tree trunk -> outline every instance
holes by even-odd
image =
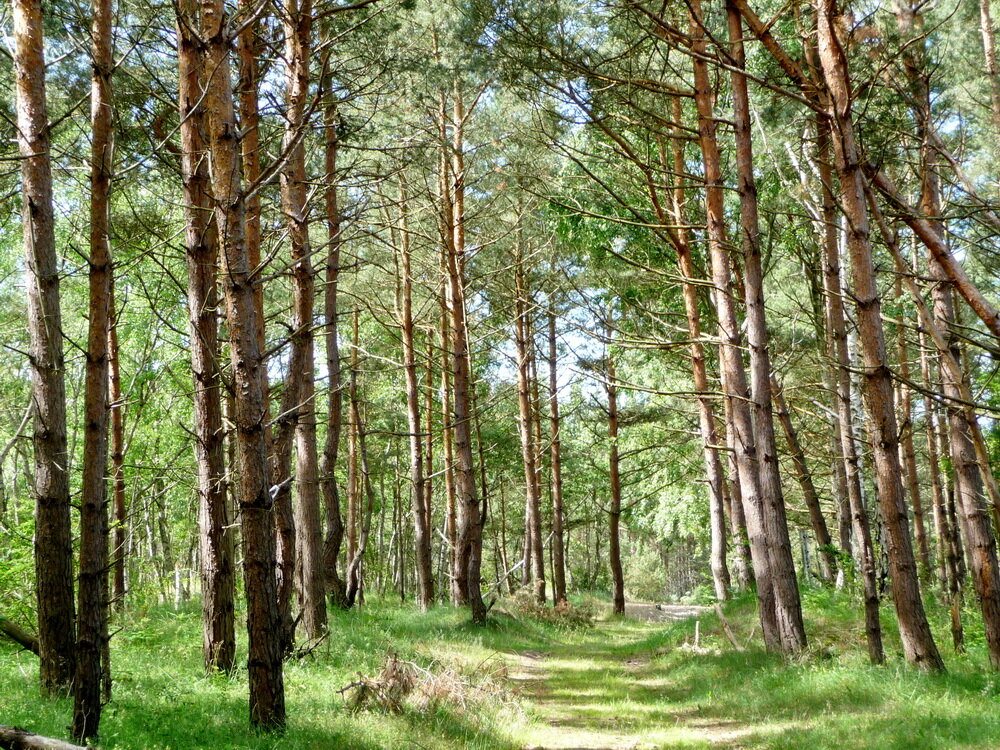
[[[92,750],[89,746],[85,747],[32,733],[17,727],[0,726],[0,747],[4,750]]]
[[[412,278],[410,236],[410,228],[408,224],[408,191],[404,173],[400,171],[400,249],[402,265],[401,274],[401,330],[409,436],[411,495],[411,509],[414,531],[414,545],[419,588],[418,603],[421,609],[425,611],[433,604],[433,579],[430,534],[426,512],[422,426],[420,410],[420,389],[414,339],[415,329],[412,306]]]
[[[852,96],[844,51],[834,29],[838,12],[835,0],[816,0],[820,63],[831,99],[830,114],[834,124],[832,129],[844,211],[849,222],[848,247],[851,257],[859,334],[864,357],[863,377],[867,406],[872,424],[878,494],[886,531],[892,578],[892,589],[905,656],[909,662],[923,668],[941,670],[943,665],[928,624],[920,594],[914,557],[909,534],[899,459],[898,438],[890,371],[887,364],[879,296],[876,283],[863,181],[853,129]]]
[[[911,390],[908,384],[910,377],[908,348],[906,343],[905,332],[901,327],[898,334],[898,351],[900,376],[899,391],[900,411],[903,421],[903,431],[901,437],[901,458],[905,471],[907,492],[910,498],[914,521],[914,532],[921,577],[929,576],[932,569],[929,546],[926,530],[913,435]]]
[[[464,124],[466,117],[459,84],[456,80],[453,122],[452,145],[453,241],[445,244],[449,292],[447,296],[451,339],[451,365],[453,369],[453,419],[455,462],[454,478],[458,516],[456,584],[464,594],[471,609],[473,624],[485,624],[486,612],[481,589],[482,531],[481,507],[475,480],[472,450],[470,400],[470,353],[465,302],[465,274],[464,155]]]
[[[979,0],[980,22],[980,29],[983,47],[986,72],[989,80],[991,103],[991,113],[996,136],[1000,136],[1000,65],[998,65],[991,13],[991,0]]]
[[[763,505],[764,530],[767,536],[775,598],[775,608],[784,654],[796,653],[806,646],[806,638],[782,491],[774,430],[771,397],[771,368],[766,321],[756,185],[754,175],[749,98],[744,70],[745,57],[741,16],[732,2],[727,2],[731,54],[734,62],[731,72],[741,224],[747,333],[749,351],[752,422],[757,454],[760,488]]]
[[[346,581],[347,585],[346,604],[349,608],[363,601],[363,572],[362,567],[370,533],[371,523],[375,502],[375,494],[371,481],[366,440],[366,431],[361,412],[357,383],[358,368],[356,356],[357,346],[357,327],[358,309],[354,311],[355,343],[349,385],[349,401],[350,419],[355,443],[356,479],[358,495],[355,515],[361,514],[361,518],[356,518],[357,537],[347,569]],[[366,500],[366,506],[362,512],[360,506],[362,490]]]
[[[288,154],[281,176],[282,207],[287,222],[290,241],[293,279],[293,361],[300,369],[289,373],[287,388],[296,390],[295,458],[296,501],[294,511],[296,577],[298,602],[306,639],[315,640],[325,632],[327,623],[315,403],[315,347],[314,338],[315,276],[311,258],[306,157],[304,141],[309,124],[306,112],[309,97],[312,20],[312,0],[291,0],[282,7],[287,67],[285,127],[283,149]]]
[[[548,320],[549,409],[550,413],[551,439],[550,451],[551,473],[552,525],[552,561],[553,595],[556,606],[566,602],[565,557],[562,474],[560,415],[558,396],[556,317],[554,309],[549,311]],[[506,571],[506,559],[503,564]]]
[[[837,574],[836,560],[832,539],[829,533],[820,503],[820,499],[810,472],[805,454],[800,443],[779,383],[772,373],[771,382],[775,409],[785,435],[791,457],[809,515],[811,524],[818,548],[820,561],[820,577],[828,583],[833,583]]]
[[[339,208],[337,164],[339,144],[338,129],[340,122],[333,90],[334,84],[329,70],[325,68],[321,83],[324,99],[324,151],[325,183],[324,194],[327,243],[324,296],[324,335],[326,350],[326,368],[328,375],[327,400],[327,432],[320,469],[320,480],[326,517],[326,535],[324,541],[324,563],[329,599],[334,606],[343,606],[346,602],[346,585],[338,570],[339,558],[344,536],[344,528],[339,489],[336,473],[339,459],[343,417],[342,380],[338,328],[338,303],[342,222]]]
[[[102,706],[102,685],[110,664],[105,661],[108,632],[108,515],[107,488],[110,367],[108,345],[112,314],[112,261],[109,235],[111,182],[114,164],[113,147],[113,95],[111,85],[113,66],[112,9],[111,0],[97,0],[93,6],[92,32],[91,133],[89,299],[89,318],[86,356],[84,407],[85,425],[81,495],[80,548],[76,658],[72,731],[74,738],[84,740],[98,736]]]
[[[954,563],[951,557],[952,531],[948,520],[941,475],[939,455],[937,443],[937,417],[936,404],[928,396],[924,398],[925,419],[925,435],[927,451],[927,462],[931,488],[932,512],[936,542],[936,565],[938,580],[942,593],[947,594]],[[930,360],[927,350],[925,332],[921,329],[919,336],[920,364],[922,378],[925,386],[929,392],[939,392],[932,379]]]
[[[713,289],[719,325],[721,378],[732,420],[737,471],[752,557],[764,642],[769,650],[783,652],[785,648],[780,627],[768,537],[764,524],[765,502],[761,493],[759,468],[749,402],[750,398],[742,356],[742,343],[735,302],[738,294],[733,278],[725,226],[721,165],[713,111],[714,103],[707,65],[703,59],[707,52],[702,21],[700,0],[693,0],[690,6],[692,47],[697,56],[693,60],[698,132],[704,167],[707,230]]]
[[[540,502],[541,493],[536,462],[537,458],[531,392],[531,369],[530,362],[533,357],[533,342],[530,338],[530,329],[528,305],[528,293],[521,248],[515,250],[514,270],[515,278],[515,348],[517,357],[519,421],[519,429],[526,490],[526,518],[530,524],[526,532],[526,567],[530,562],[534,597],[540,605],[546,601]]]
[[[426,525],[429,539],[433,537],[433,486],[434,464],[433,460],[434,430],[434,355],[433,334],[428,331],[426,335],[426,370],[424,386],[425,436],[425,448],[424,452],[425,468],[424,472],[425,486],[424,496]]]
[[[111,466],[113,509],[113,541],[111,553],[112,577],[113,581],[111,605],[119,610],[124,609],[126,589],[126,578],[127,534],[128,522],[126,510],[126,488],[124,476],[125,441],[124,422],[124,405],[121,383],[120,358],[117,328],[118,317],[114,302],[114,280],[112,277],[111,302],[111,319],[108,341],[110,375],[109,384],[109,395],[111,414]]]
[[[240,132],[235,119],[229,57],[231,40],[222,0],[202,0],[201,36],[206,42],[205,68],[211,76],[206,82],[205,107],[216,223],[219,236],[234,389],[234,422],[237,451],[237,470],[240,481],[238,496],[243,539],[244,575],[247,604],[249,701],[251,724],[264,729],[278,729],[285,725],[285,712],[280,615],[277,604],[274,504],[267,477],[266,412],[266,372],[258,338],[258,312],[246,238],[246,208],[241,176]]]
[[[966,410],[956,402],[963,400],[965,389],[948,367],[942,367],[941,374],[944,394],[950,401],[946,403],[950,456],[958,499],[956,505],[962,517],[962,525],[967,538],[969,557],[973,585],[980,602],[990,663],[994,670],[1000,669],[1000,570],[998,566],[996,545],[987,505],[984,487]],[[961,351],[951,333],[954,313],[950,284],[939,265],[931,261],[931,272],[935,279],[933,294],[935,316],[944,334],[954,361],[961,367]]]
[[[614,614],[625,615],[625,606],[624,579],[620,547],[620,523],[622,508],[622,489],[620,471],[619,432],[619,422],[616,371],[614,356],[610,350],[610,346],[606,346],[606,388],[608,399],[609,474],[610,480],[609,533],[608,539],[609,547],[608,559],[612,578],[612,601]],[[611,335],[611,325],[609,319],[608,326],[609,344]]]
[[[188,313],[194,386],[195,450],[198,478],[203,637],[203,654],[206,671],[219,670],[228,673],[235,667],[234,554],[227,495],[222,408],[222,384],[218,364],[219,349],[217,284],[218,232],[211,215],[210,180],[208,163],[205,157],[205,113],[202,106],[203,49],[193,27],[198,10],[192,1],[182,6],[178,26],[179,50],[179,99],[185,210],[185,239],[188,273]]]
[[[716,598],[722,602],[729,598],[730,577],[726,559],[725,495],[723,486],[725,479],[719,452],[719,443],[705,357],[695,274],[687,228],[686,201],[681,175],[685,174],[684,143],[680,130],[683,113],[679,97],[673,99],[673,116],[676,124],[672,140],[672,165],[676,178],[671,204],[675,226],[675,248],[682,285],[686,319],[690,343],[689,347],[694,388],[698,394],[698,414],[709,495],[709,508],[711,532],[711,551],[710,562]],[[661,155],[662,166],[667,167],[665,155]]]
[[[73,560],[68,471],[65,392],[58,262],[55,245],[49,125],[46,94],[42,9],[40,0],[16,0],[12,1],[18,144],[20,150],[23,204],[22,214],[26,260],[26,279],[33,417],[35,524],[34,548],[40,656],[40,681],[43,694],[70,689],[75,670],[75,618],[73,593]]]
[[[37,656],[40,652],[38,638],[6,618],[0,615],[0,634],[6,637]]]

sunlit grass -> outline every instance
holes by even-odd
[[[281,737],[256,735],[248,730],[245,675],[205,677],[201,670],[199,614],[195,608],[131,613],[114,640],[115,695],[105,714],[100,747],[143,750],[202,748],[568,748],[732,747],[849,750],[853,748],[1000,748],[1000,676],[989,673],[974,613],[967,612],[968,655],[954,655],[948,647],[947,612],[930,602],[934,628],[949,667],[947,675],[927,675],[904,665],[890,611],[883,611],[889,664],[879,668],[866,664],[861,616],[849,594],[809,589],[804,596],[810,647],[802,657],[786,662],[761,650],[753,603],[748,597],[727,605],[727,617],[747,651],[735,652],[710,612],[700,617],[700,650],[687,647],[694,639],[694,622],[653,623],[614,618],[589,629],[559,629],[495,611],[487,628],[472,627],[466,613],[440,607],[428,613],[377,601],[358,611],[331,613],[331,637],[309,658],[286,665],[289,730]],[[440,665],[471,670],[485,664],[507,663],[509,694],[500,701],[393,715],[375,711],[348,713],[338,690],[361,674],[374,674],[389,651],[425,666]],[[0,723],[20,725],[50,736],[65,737],[71,709],[69,700],[44,700],[37,695],[37,660],[0,644]]]

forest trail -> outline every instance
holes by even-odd
[[[737,722],[699,717],[688,709],[672,710],[670,682],[662,667],[653,664],[653,657],[661,652],[650,650],[643,644],[652,631],[648,626],[625,620],[599,623],[585,643],[557,644],[543,650],[530,650],[510,653],[510,678],[532,705],[535,721],[525,737],[524,747],[530,750],[642,750],[664,747],[706,748],[719,747],[740,747],[739,738],[753,730]],[[692,620],[692,635],[696,616],[710,611],[706,607],[628,603],[625,611],[629,619],[646,623]]]

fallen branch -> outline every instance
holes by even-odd
[[[8,619],[4,617],[0,616],[0,634],[19,644],[23,648],[39,656],[39,645],[37,637],[25,630]]]
[[[72,744],[67,742],[38,735],[17,727],[0,726],[0,749],[5,750],[92,750],[91,748]]]
[[[739,644],[732,629],[730,624],[724,614],[720,604],[715,602],[714,609],[726,636],[736,651],[741,652],[746,652],[745,648]]]
[[[288,659],[303,659],[311,655],[328,637],[330,631],[324,631],[319,637],[305,643],[296,649],[289,655]]]

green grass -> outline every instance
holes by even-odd
[[[488,628],[472,628],[464,613],[441,607],[428,613],[377,601],[358,611],[332,613],[330,638],[311,658],[287,664],[288,731],[281,737],[254,734],[247,729],[245,675],[202,677],[198,611],[157,609],[130,616],[114,640],[115,693],[102,724],[101,748],[387,748],[634,747],[859,748],[979,748],[1000,746],[1000,676],[988,673],[977,624],[969,613],[969,654],[950,653],[946,613],[932,606],[931,616],[949,668],[947,675],[927,675],[904,666],[888,612],[884,617],[889,665],[880,669],[866,665],[858,611],[846,594],[809,590],[804,597],[811,647],[805,656],[787,663],[753,645],[744,653],[733,652],[710,613],[701,618],[701,652],[682,647],[693,638],[693,622],[647,623],[618,618],[604,620],[592,629],[568,631],[496,613]],[[510,696],[475,704],[391,715],[375,711],[348,713],[337,690],[361,674],[374,674],[390,649],[418,663],[474,666],[502,658],[509,663]],[[35,658],[0,644],[0,723],[20,725],[43,734],[65,738],[71,702],[39,698]],[[745,598],[727,606],[727,616],[743,642],[755,631],[753,603]]]

